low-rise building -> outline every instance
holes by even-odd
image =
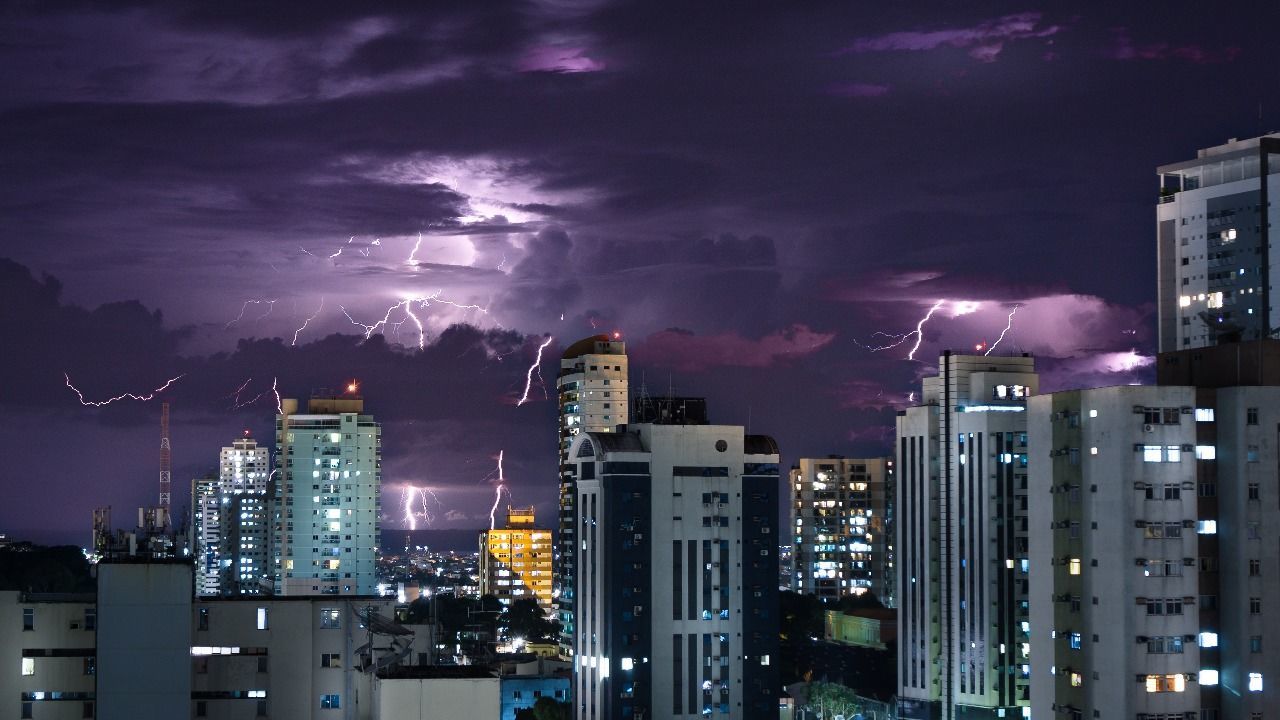
[[[0,718],[76,719],[97,717],[95,692],[97,663],[96,639],[97,609],[93,594],[47,594],[4,591],[0,595],[0,667]]]

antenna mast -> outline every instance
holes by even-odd
[[[162,402],[161,407],[160,475],[159,482],[159,504],[164,514],[164,523],[166,527],[171,526],[170,516],[171,502],[171,452],[169,422],[169,402]]]

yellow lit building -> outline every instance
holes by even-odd
[[[541,607],[549,612],[552,608],[552,567],[553,552],[551,530],[535,527],[534,507],[515,508],[507,507],[507,526],[480,532],[480,571],[481,593],[494,595],[506,606],[514,599],[529,597],[536,599]]]

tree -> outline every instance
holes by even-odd
[[[533,713],[535,720],[570,720],[571,716],[571,708],[569,704],[564,702],[560,702],[548,697],[542,697],[537,699],[533,707]]]
[[[542,642],[555,641],[558,637],[561,626],[559,622],[547,619],[544,612],[536,600],[529,598],[522,598],[511,603],[499,618],[499,625],[503,630],[505,636],[509,638],[520,637],[529,642]]]
[[[851,716],[860,709],[861,704],[856,694],[851,689],[836,683],[818,682],[808,684],[806,708],[813,712],[820,712],[825,720],[829,720],[837,715]]]

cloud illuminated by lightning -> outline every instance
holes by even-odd
[[[316,312],[306,319],[302,325],[295,330],[291,344],[291,346],[297,346],[298,336],[308,325],[314,319],[323,311],[325,299],[322,295],[319,307]]]
[[[523,395],[517,403],[517,407],[522,405],[528,402],[528,397],[531,387],[533,375],[537,372],[540,382],[546,387],[541,375],[540,366],[544,349],[550,345],[554,338],[549,335],[543,343],[538,347],[536,357],[534,363],[528,368]]]
[[[126,393],[100,401],[89,401],[85,400],[83,393],[75,386],[71,382],[68,374],[64,372],[65,385],[74,391],[78,397],[82,406],[101,407],[125,399],[140,401],[150,401],[157,394],[166,390],[174,383],[186,375],[185,373],[174,377],[144,396],[132,393]]]
[[[984,356],[990,355],[993,350],[997,347],[1011,329],[1013,318],[1020,306],[1016,304],[1012,310],[1008,315],[1008,319],[1006,327],[1004,328],[995,342],[988,348],[984,354]]]
[[[255,319],[260,320],[264,319],[272,313],[277,299],[251,299],[243,302],[242,307],[237,317],[225,324],[224,329],[228,329],[233,325],[240,321],[244,316],[248,306],[253,305],[264,304],[268,305],[267,311]]]
[[[405,321],[412,321],[418,329],[418,349],[425,349],[425,329],[420,319],[414,312],[415,305],[420,309],[425,309],[433,303],[448,305],[465,310],[476,310],[488,315],[488,308],[473,304],[462,304],[449,300],[442,299],[438,296],[443,292],[438,290],[432,294],[406,298],[388,307],[382,318],[371,325],[357,321],[341,306],[342,311],[351,323],[364,329],[364,338],[368,339],[381,328],[385,335],[385,327],[390,326],[395,330]],[[405,318],[398,322],[391,322],[392,315],[398,309],[403,312]]]

